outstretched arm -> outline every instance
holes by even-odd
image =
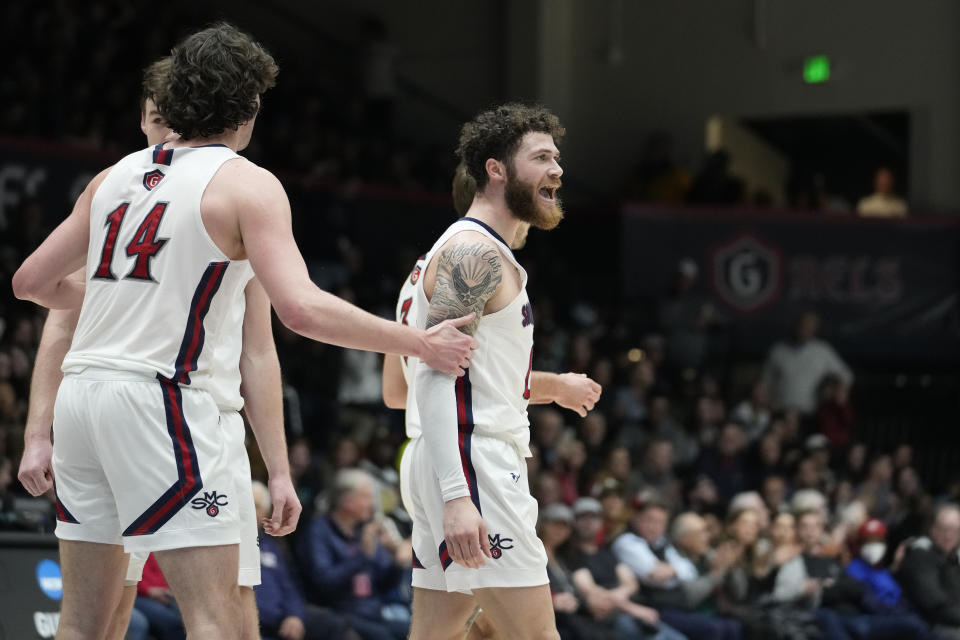
[[[28,413],[24,436],[24,450],[18,473],[19,480],[31,495],[39,496],[51,488],[53,479],[51,463],[52,450],[51,431],[53,420],[53,407],[62,377],[61,366],[64,358],[70,347],[79,315],[80,308],[64,310],[51,310],[45,322],[35,361],[30,388]]]
[[[601,386],[584,374],[571,373],[559,374],[543,371],[532,371],[530,404],[546,404],[553,403],[576,412],[583,417],[594,407],[602,392]],[[407,384],[402,371],[399,356],[387,355],[384,360],[382,379],[383,400],[386,406],[392,409],[406,409]]]
[[[265,531],[273,536],[286,535],[296,528],[301,509],[291,478],[283,424],[281,376],[279,362],[273,337],[270,302],[258,279],[254,278],[246,285],[246,307],[243,326],[243,344],[240,361],[241,387],[245,402],[245,409],[269,475],[268,485],[273,506],[272,518],[263,521]]]
[[[414,356],[447,373],[460,375],[468,365],[470,352],[476,342],[455,329],[473,318],[462,318],[456,322],[446,323],[427,332],[377,317],[319,289],[309,278],[306,266],[293,237],[289,203],[280,182],[270,173],[245,161],[230,161],[222,167],[215,180],[237,188],[231,193],[229,206],[237,206],[239,211],[239,231],[249,259],[281,321],[292,330],[309,338],[343,347]]]
[[[570,373],[559,374],[534,370],[531,377],[530,392],[531,390],[530,404],[546,404],[554,402],[560,406],[576,412],[582,417],[586,416],[588,411],[592,410],[601,395],[601,386],[584,374]]]
[[[424,441],[435,469],[445,503],[444,532],[448,550],[453,560],[469,568],[475,568],[484,564],[484,554],[489,555],[486,528],[470,496],[470,490],[461,461],[458,433],[457,395],[461,390],[454,378],[421,362],[417,370],[415,388]],[[427,314],[427,327],[433,326],[450,318],[473,318],[461,329],[472,336],[476,331],[486,303],[496,292],[502,280],[502,260],[498,249],[487,241],[453,239],[435,258],[437,264],[434,287]]]

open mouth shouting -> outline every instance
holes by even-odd
[[[547,204],[552,205],[556,203],[556,193],[560,186],[545,186],[547,187],[542,187],[538,190],[538,194],[540,198],[546,202]]]

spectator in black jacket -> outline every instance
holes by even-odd
[[[909,598],[942,639],[960,640],[960,507],[954,504],[947,504],[937,509],[929,537],[916,540],[908,549],[902,562],[898,578]]]

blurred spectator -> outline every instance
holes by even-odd
[[[891,169],[887,167],[879,167],[876,172],[874,178],[874,192],[870,195],[863,198],[857,203],[857,212],[860,217],[902,218],[907,215],[907,202],[894,193],[895,178]]]
[[[846,567],[846,574],[864,584],[866,588],[861,607],[873,615],[857,617],[846,624],[856,637],[871,638],[915,638],[919,640],[928,637],[929,628],[912,610],[899,585],[887,568],[883,566],[883,560],[886,555],[886,527],[880,520],[870,519],[862,524],[857,534],[853,551],[858,555]]]
[[[818,405],[816,415],[817,430],[826,437],[830,445],[835,451],[844,449],[850,444],[854,437],[855,425],[854,414],[848,398],[849,388],[841,380],[839,376],[832,374],[828,374],[821,380],[818,390]]]
[[[797,541],[796,530],[796,519],[790,511],[783,511],[776,514],[772,521],[770,529],[770,536],[771,544],[769,553],[765,561],[764,566],[771,590],[776,579],[777,574],[783,565],[801,553],[802,549]]]
[[[406,637],[410,619],[400,619],[384,613],[395,611],[385,607],[388,593],[399,584],[404,574],[402,567],[410,567],[409,541],[400,543],[387,533],[382,524],[374,518],[374,481],[367,473],[356,469],[346,469],[337,474],[329,513],[316,516],[309,525],[307,535],[303,536],[301,555],[310,601],[315,604],[329,607],[346,616],[348,624],[365,640],[401,640]]]
[[[817,405],[816,389],[823,377],[829,374],[835,374],[843,384],[849,387],[853,380],[851,371],[828,343],[816,337],[819,324],[819,317],[813,311],[805,311],[798,319],[793,340],[779,342],[772,347],[764,367],[763,378],[771,392],[772,406],[777,409],[794,409],[805,415],[813,414]]]
[[[781,437],[773,431],[768,431],[754,443],[748,452],[746,468],[748,487],[759,488],[766,478],[772,475],[782,475],[784,471],[784,466],[781,459]]]
[[[787,485],[783,476],[779,475],[768,475],[763,481],[761,485],[760,492],[764,502],[771,513],[776,514],[789,509],[786,499],[787,495]]]
[[[885,454],[877,456],[870,464],[867,478],[856,489],[857,497],[863,502],[870,514],[885,521],[893,509],[894,501],[892,482],[893,469],[891,457]]]
[[[697,442],[674,417],[669,397],[661,392],[650,397],[650,409],[647,421],[651,433],[656,437],[668,439],[673,444],[673,457],[677,466],[685,467],[693,463],[700,451]]]
[[[625,191],[626,197],[647,202],[678,204],[683,202],[691,185],[692,178],[689,171],[677,164],[674,158],[674,144],[669,132],[657,131],[650,134],[645,140],[638,165],[628,181]]]
[[[577,498],[587,479],[583,477],[582,470],[587,458],[586,449],[583,443],[571,435],[564,438],[558,446],[558,465],[555,475],[561,487],[564,503],[571,505]]]
[[[557,449],[566,430],[563,413],[552,407],[539,407],[530,415],[531,425],[531,437],[534,443],[538,446],[541,463],[543,468],[552,470],[558,468],[559,460]]]
[[[722,511],[718,492],[714,481],[708,476],[704,474],[695,475],[690,481],[685,496],[687,508],[701,515],[720,513]]]
[[[960,507],[952,503],[940,507],[937,511],[928,537],[919,538],[909,545],[900,567],[897,577],[907,596],[939,637],[950,640],[957,640],[960,636]]]
[[[662,331],[666,337],[666,361],[675,375],[685,369],[691,368],[697,370],[703,365],[708,349],[708,329],[717,322],[716,311],[708,296],[703,293],[698,286],[699,268],[696,262],[690,258],[684,258],[678,264],[672,291],[661,300],[658,310],[658,320]]]
[[[179,610],[174,600],[173,595],[162,573],[154,555],[151,553],[144,564],[141,581],[137,584],[137,594],[134,606],[136,610],[145,616],[148,622],[150,634],[160,640],[183,640],[187,637]]]
[[[265,635],[283,640],[321,639],[342,640],[355,636],[347,630],[346,622],[332,613],[312,605],[305,605],[295,578],[287,564],[286,555],[281,547],[280,540],[265,534],[261,526],[259,533],[259,548],[261,560],[261,583],[254,587],[261,632]],[[271,505],[269,492],[263,483],[253,481],[253,494],[258,524],[271,515]]]
[[[13,466],[12,461],[8,458],[0,455],[0,530],[17,528],[19,516],[15,509],[14,496],[11,490],[11,486],[13,479]]]
[[[678,515],[671,526],[671,537],[677,549],[692,564],[698,575],[681,583],[685,598],[685,607],[689,609],[698,609],[713,600],[716,590],[726,577],[729,570],[738,559],[739,551],[734,545],[724,544],[714,553],[710,546],[710,538],[706,521],[696,513],[686,512]]]
[[[737,493],[745,489],[747,480],[744,462],[744,454],[745,440],[742,428],[737,423],[729,422],[721,429],[716,446],[703,450],[696,466],[701,472],[712,478],[717,487],[722,502],[727,502]]]
[[[593,638],[605,638],[612,635],[605,627],[579,614],[583,604],[573,583],[572,576],[564,560],[557,554],[570,538],[574,520],[573,511],[566,505],[556,503],[546,507],[541,511],[538,527],[538,533],[543,543],[547,557],[547,571],[558,630],[562,638],[570,638],[574,640],[589,640]]]
[[[629,371],[628,385],[617,389],[614,410],[614,415],[619,422],[636,427],[646,419],[648,411],[647,404],[647,396],[657,378],[653,364],[647,360],[643,360],[632,365]],[[640,442],[630,442],[632,447]]]
[[[728,514],[732,515],[744,511],[751,511],[757,521],[758,533],[765,532],[769,529],[770,523],[770,511],[759,493],[755,491],[747,491],[735,495],[731,500],[728,507]]]
[[[730,172],[730,154],[726,150],[718,149],[710,154],[705,160],[700,172],[696,175],[687,196],[687,202],[698,204],[728,205],[742,203],[745,197],[745,187],[743,181]]]
[[[616,481],[625,495],[635,495],[643,486],[643,479],[638,470],[632,467],[630,450],[625,446],[615,446],[608,452],[606,465],[598,474],[594,483],[594,490],[602,485],[606,480],[611,479]]]
[[[640,471],[643,485],[652,490],[672,504],[678,504],[681,497],[681,484],[674,472],[674,450],[672,441],[663,437],[656,437],[647,442]]]
[[[585,497],[578,500],[573,509],[575,520],[575,539],[567,557],[574,585],[584,596],[588,610],[593,617],[615,631],[616,637],[625,639],[664,640],[681,640],[684,636],[661,622],[657,611],[634,602],[630,599],[638,591],[638,583],[630,570],[613,555],[608,548],[599,546],[596,541],[602,529],[601,506],[594,498]]]
[[[762,381],[758,381],[753,386],[750,397],[740,402],[733,410],[731,418],[743,426],[748,441],[752,442],[761,436],[767,428],[772,418],[769,400],[769,392],[766,386]]]
[[[915,469],[911,466],[900,467],[896,473],[894,491],[894,506],[888,517],[890,527],[889,546],[894,548],[907,539],[923,535],[926,524],[932,519],[933,505],[932,499],[923,489]]]
[[[659,611],[662,620],[692,640],[731,639],[739,638],[739,628],[729,624],[729,621],[689,612],[689,597],[682,584],[700,578],[698,570],[690,560],[683,556],[666,536],[669,517],[669,510],[665,503],[651,497],[638,507],[631,522],[631,530],[625,533],[614,542],[612,550],[618,561],[630,569],[643,586],[643,593],[647,601]]]

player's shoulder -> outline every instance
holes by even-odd
[[[281,197],[286,200],[285,190],[277,177],[271,172],[240,156],[228,160],[222,164],[211,181],[208,190],[223,191],[245,201],[260,201],[265,199]]]
[[[475,230],[465,229],[452,235],[438,248],[438,252],[442,253],[450,257],[458,256],[461,257],[472,254],[467,249],[475,250],[475,249],[488,247],[495,250],[499,256],[499,248],[496,242],[492,238],[485,234]]]

